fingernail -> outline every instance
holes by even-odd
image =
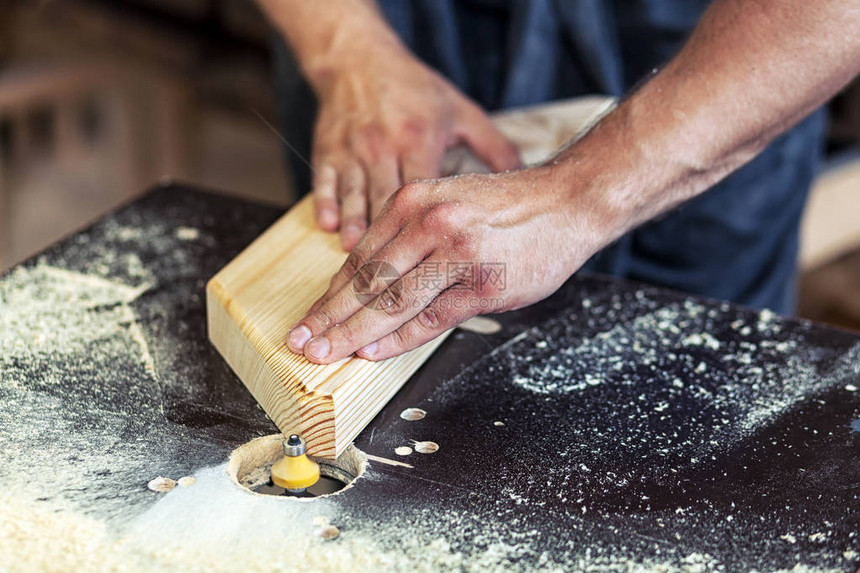
[[[306,352],[315,358],[320,359],[324,359],[330,354],[330,343],[324,336],[318,336],[309,341],[307,345]]]
[[[350,239],[359,240],[363,232],[360,226],[355,225],[349,225],[346,230],[345,233]]]
[[[311,330],[306,326],[302,325],[292,329],[289,334],[288,338],[290,346],[298,350],[302,350],[305,345],[311,337]]]
[[[321,210],[319,218],[321,226],[328,228],[334,227],[337,223],[337,216],[335,212],[329,209]]]
[[[352,225],[347,227],[343,230],[341,243],[345,250],[350,250],[357,244],[361,237],[362,233],[361,229],[356,226]]]
[[[378,346],[377,342],[371,342],[360,349],[361,354],[369,356],[375,355],[378,350]]]

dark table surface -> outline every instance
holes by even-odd
[[[860,520],[860,339],[850,333],[640,284],[580,274],[541,304],[497,317],[503,330],[490,336],[460,330],[450,337],[358,438],[355,445],[366,453],[407,462],[412,468],[373,463],[356,485],[337,496],[309,503],[338,521],[342,551],[364,535],[381,550],[415,557],[416,547],[455,557],[426,563],[430,569],[545,568],[600,570],[731,571],[790,569],[856,571]],[[206,339],[204,283],[281,214],[279,209],[178,186],[164,185],[0,277],[0,453],[0,482],[35,508],[60,506],[106,525],[117,537],[134,530],[184,493],[155,494],[145,488],[152,476],[198,475],[204,492],[208,468],[222,468],[234,447],[277,430]],[[414,439],[438,442],[438,453],[398,458],[392,451]],[[239,497],[228,507],[209,494],[223,509],[226,522],[259,497]],[[420,407],[429,413],[422,421],[405,421],[398,416],[405,407]],[[265,500],[283,508],[283,499]]]

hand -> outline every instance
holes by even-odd
[[[318,120],[315,129],[312,163],[314,168],[313,190],[317,223],[327,232],[339,229],[343,248],[350,251],[387,200],[402,184],[421,179],[431,179],[439,176],[439,166],[446,148],[461,142],[470,146],[480,158],[496,171],[517,168],[520,163],[516,149],[492,124],[484,112],[445,80],[407,53],[404,48],[385,45],[377,54],[364,52],[348,60],[315,84],[320,103]]]
[[[372,361],[397,355],[419,346],[476,314],[509,310],[532,304],[554,292],[602,243],[594,233],[595,225],[589,218],[589,209],[576,209],[565,178],[559,177],[551,165],[507,173],[463,176],[407,184],[393,196],[335,276],[327,292],[290,331],[289,348],[316,363],[330,363],[354,354]]]

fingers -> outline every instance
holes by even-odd
[[[390,210],[383,210],[379,217],[375,220],[353,248],[343,265],[333,277],[325,294],[316,301],[308,312],[313,312],[322,304],[352,281],[356,272],[373,258],[379,258],[380,251],[396,238],[400,232],[405,221],[401,213],[397,213]]]
[[[473,300],[469,291],[452,289],[445,291],[399,328],[375,341],[369,343],[356,351],[356,355],[362,358],[376,361],[399,355],[422,345],[479,313],[469,302]]]
[[[367,221],[368,205],[364,171],[358,163],[352,161],[340,174],[339,192],[341,199],[341,223],[340,227],[341,243],[344,250],[349,251],[356,245],[367,227]]]
[[[350,289],[345,289],[320,308],[320,317],[310,317],[304,322],[310,329],[323,328],[321,332],[307,343],[304,349],[305,356],[313,362],[328,363],[339,360],[399,329],[418,315],[449,285],[439,270],[441,266],[438,262],[426,261],[414,268],[405,276],[382,287],[387,281],[383,279],[377,285],[378,296],[361,299],[362,286],[358,284],[353,296],[342,296]],[[359,301],[357,310],[342,322],[332,319],[333,313],[343,310],[342,305],[354,308]],[[322,328],[323,323],[335,321],[333,326]]]
[[[324,162],[314,171],[312,184],[316,219],[318,225],[325,231],[331,232],[337,229],[340,222],[338,214],[337,187],[337,172],[331,164]]]
[[[400,176],[396,156],[392,155],[379,156],[375,161],[365,164],[369,180],[369,199],[371,220],[376,219],[389,196],[393,194],[401,185]]]
[[[461,118],[458,133],[459,137],[467,143],[481,159],[495,171],[504,171],[517,168],[521,166],[518,150],[492,123],[488,116],[479,108],[470,102]]]
[[[443,149],[438,153],[434,154],[418,153],[409,153],[403,156],[401,160],[401,179],[404,184],[423,179],[434,179],[439,177],[441,160]]]
[[[316,303],[305,317],[293,326],[288,337],[288,345],[293,352],[307,352],[305,345],[312,339],[345,322],[364,308],[372,308],[381,309],[390,307],[399,301],[389,300],[394,293],[400,292],[401,286],[394,286],[401,281],[402,272],[397,269],[409,272],[426,257],[424,242],[420,241],[410,241],[400,240],[384,247],[372,261],[356,257],[350,266],[360,264],[358,268],[339,272],[327,294]],[[390,288],[393,289],[386,300],[376,300]],[[362,344],[358,344],[348,352],[351,353]],[[316,354],[321,360],[327,356]]]

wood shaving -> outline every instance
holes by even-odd
[[[148,482],[147,487],[152,491],[160,493],[165,493],[169,492],[175,488],[177,484],[175,480],[165,477],[159,476]]]

